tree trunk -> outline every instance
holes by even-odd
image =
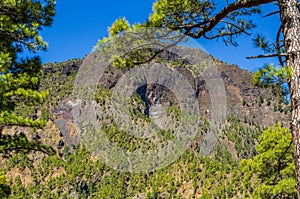
[[[297,184],[296,189],[297,187],[298,198],[300,198],[300,21],[299,19],[300,15],[298,5],[298,0],[278,0],[279,5],[280,9],[280,16],[283,29],[284,39],[285,40],[284,44],[287,55],[286,60],[287,67],[291,67],[292,71],[292,76],[289,81],[290,93],[290,98],[292,114],[291,123],[291,130],[293,135],[294,149],[294,161],[296,169],[295,171],[296,175]]]

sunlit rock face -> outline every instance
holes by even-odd
[[[163,129],[165,127],[166,117],[166,111],[163,107],[159,102],[157,102],[152,106],[150,108],[150,112],[149,110],[150,114],[149,115],[152,120],[161,128]]]
[[[288,106],[281,102],[279,97],[273,94],[277,92],[275,88],[261,88],[253,86],[251,72],[242,69],[235,65],[229,65],[219,60],[215,60],[226,90],[227,110],[227,115],[237,115],[243,122],[247,120],[247,123],[255,122],[263,126],[268,126],[272,124],[276,121],[282,121],[286,126],[290,114],[287,110]],[[41,85],[41,90],[47,90],[52,100],[50,106],[50,120],[56,121],[55,126],[61,131],[60,134],[65,141],[66,145],[75,145],[79,143],[78,133],[73,124],[74,111],[73,110],[74,102],[70,102],[73,82],[72,76],[76,76],[77,71],[83,61],[80,60],[72,60],[62,63],[50,63],[45,65],[43,69],[44,75],[44,79]],[[141,98],[145,104],[145,106],[142,112],[153,120],[161,129],[167,129],[171,127],[171,120],[166,112],[170,106],[180,108],[175,94],[167,88],[160,85],[146,84],[136,89],[136,92]],[[210,119],[211,109],[211,103],[210,94],[203,76],[197,75],[191,70],[185,66],[187,60],[183,59],[183,66],[176,66],[175,70],[186,77],[191,86],[195,91],[195,96],[198,98],[201,118]],[[109,66],[97,83],[100,87],[113,90],[122,76],[128,72],[128,70]],[[165,56],[167,63],[170,63],[178,58],[176,54],[187,54],[189,59],[195,62],[201,62],[210,58],[207,53],[199,53],[199,49],[191,49],[183,47],[178,47],[177,51],[169,54]],[[172,78],[165,78],[164,84],[171,85]],[[109,118],[103,118],[104,122],[108,124],[112,122]],[[154,78],[157,74],[151,74]],[[46,136],[40,135],[42,139]]]

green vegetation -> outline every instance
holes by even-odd
[[[29,52],[35,52],[46,49],[47,45],[42,39],[38,32],[44,27],[51,26],[55,12],[54,8],[55,4],[55,0],[38,1],[22,0],[2,0],[0,6],[0,60],[0,155],[3,157],[11,157],[13,153],[27,153],[32,150],[44,152],[50,154],[54,154],[54,150],[50,147],[45,146],[40,142],[30,142],[23,133],[11,135],[3,132],[4,127],[16,125],[19,126],[25,126],[41,128],[46,124],[46,120],[37,120],[32,118],[24,112],[31,112],[36,105],[42,103],[45,99],[48,93],[38,91],[39,85],[42,79],[42,66],[39,57],[27,58],[20,57],[20,54],[26,50]],[[10,192],[10,188],[5,185],[5,179],[1,171],[0,178],[0,197],[7,197]],[[27,107],[21,110],[20,107]]]
[[[114,170],[92,156],[86,148],[80,144],[74,147],[67,145],[63,147],[61,156],[56,155],[41,157],[39,152],[35,152],[28,155],[20,154],[12,156],[2,169],[6,173],[16,171],[21,175],[12,175],[5,183],[9,185],[11,192],[10,198],[31,198],[36,197],[47,198],[132,198],[139,195],[148,198],[233,198],[237,196],[241,198],[265,198],[259,195],[267,191],[258,189],[262,182],[268,187],[273,174],[266,177],[258,175],[260,171],[250,169],[249,164],[256,161],[267,151],[273,149],[266,145],[262,150],[258,147],[269,141],[274,143],[269,146],[278,146],[281,150],[276,154],[270,157],[269,161],[273,161],[276,165],[277,155],[284,150],[291,135],[287,129],[283,128],[278,124],[263,132],[250,118],[246,118],[247,122],[243,123],[238,117],[231,115],[227,119],[219,142],[214,153],[208,157],[199,156],[201,145],[192,145],[177,161],[162,169],[151,172],[139,174],[131,173],[124,173]],[[58,99],[65,101],[71,91],[76,70],[63,71],[58,74],[54,71],[61,71],[61,67],[57,64],[47,66],[41,89],[49,89],[49,97],[44,104],[48,108],[55,96],[62,96]],[[106,118],[107,124],[101,128],[110,141],[124,150],[131,152],[140,149],[146,151],[156,147],[154,143],[150,142],[146,139],[134,138],[118,128],[112,118]],[[138,115],[143,118],[135,117],[140,121],[147,121],[147,117],[143,113],[146,105],[139,95],[135,94],[130,99],[133,108],[131,117]],[[110,102],[111,90],[99,87],[95,95],[95,100],[104,107]],[[268,193],[275,191],[280,194],[280,184],[285,185],[295,179],[289,172],[293,169],[282,165],[282,175],[277,179],[287,176],[289,180],[285,182],[276,181],[279,185],[273,188]],[[181,112],[176,106],[170,106],[166,111],[167,115],[176,119],[180,118]],[[292,148],[282,157],[282,161],[292,166]],[[200,137],[209,131],[209,123],[206,119],[200,130]],[[291,184],[289,192],[282,195],[286,198],[295,198],[295,187]],[[172,138],[172,134],[167,132],[160,132],[161,136],[167,140]],[[63,64],[70,67],[74,64],[74,59]],[[272,139],[272,134],[276,135]],[[232,150],[229,146],[234,146]],[[33,159],[39,157],[37,161]]]
[[[30,142],[23,132],[14,135],[4,134],[4,127],[12,126],[33,127],[32,132],[45,126],[46,122],[55,117],[48,112],[62,101],[68,101],[72,92],[72,87],[78,68],[61,68],[59,64],[47,64],[44,68],[44,79],[42,79],[42,66],[38,57],[21,59],[20,54],[26,50],[33,52],[46,49],[46,44],[39,35],[40,30],[51,25],[55,11],[55,0],[32,1],[28,0],[2,0],[0,7],[0,45],[0,152],[3,163],[0,172],[0,198],[131,198],[135,197],[152,198],[274,198],[297,198],[295,167],[293,163],[293,155],[294,145],[291,131],[278,123],[264,130],[251,119],[244,115],[243,122],[236,115],[230,115],[225,122],[215,149],[210,156],[200,156],[202,136],[209,132],[210,123],[205,119],[195,139],[181,157],[165,168],[145,173],[120,172],[109,167],[95,157],[80,143],[76,145],[63,145],[57,155],[51,146],[47,147],[41,141]],[[228,5],[234,7],[228,11],[220,10],[221,15],[218,19],[217,6],[211,1],[171,0],[157,0],[153,7],[153,12],[146,23],[130,25],[125,18],[117,19],[109,29],[109,35],[98,42],[95,49],[110,52],[123,47],[133,40],[121,42],[117,38],[126,31],[135,31],[142,27],[160,27],[178,30],[184,34],[197,38],[204,37],[210,39],[221,37],[226,44],[237,45],[236,36],[256,27],[247,16],[262,12],[257,6],[272,1],[238,1]],[[114,118],[105,115],[109,110],[109,104],[113,91],[98,86],[94,99],[103,110],[97,119],[103,121],[101,130],[112,144],[130,153],[140,148],[143,153],[156,148],[156,143],[129,135],[126,131],[119,129]],[[276,67],[268,65],[254,74],[253,79],[256,84],[262,86],[273,84],[273,94],[280,94],[276,103],[269,98],[265,100],[261,93],[255,103],[260,107],[273,105],[274,112],[289,113],[290,109],[283,107],[284,100],[280,86],[294,75],[292,71],[295,62],[288,56],[287,62],[291,63],[291,67]],[[161,61],[159,55],[161,51],[146,47],[129,52],[125,56],[112,57],[113,66],[124,69],[133,68],[137,64],[153,61]],[[150,125],[151,121],[145,113],[147,106],[140,95],[134,94],[129,101],[133,108],[129,112],[129,117],[140,127]],[[179,122],[183,114],[178,107],[170,105],[166,110],[166,115],[174,121]],[[161,146],[174,138],[174,132],[169,129],[157,132]],[[185,67],[197,76],[197,71],[189,64],[184,65],[181,59],[170,64],[172,68]],[[269,46],[259,35],[255,41],[258,46],[271,53]],[[284,51],[283,46],[274,48],[277,54]],[[72,67],[77,60],[69,60],[66,65]],[[244,108],[250,107],[244,97],[242,104]],[[41,113],[38,119],[34,119],[37,115],[37,108]],[[144,44],[142,40],[136,40],[138,45]],[[206,67],[200,64],[195,68],[200,69]],[[195,115],[190,115],[188,119],[194,120]]]
[[[146,198],[232,198],[236,197],[243,198],[265,198],[271,194],[275,198],[295,198],[295,178],[293,174],[292,149],[290,145],[291,135],[287,129],[277,124],[264,131],[250,118],[244,117],[242,121],[236,116],[230,115],[227,119],[215,151],[211,156],[203,157],[199,156],[201,145],[201,136],[209,131],[209,123],[206,119],[199,132],[200,140],[198,145],[192,145],[177,161],[162,169],[142,174],[124,173],[114,170],[92,156],[85,147],[80,144],[76,146],[65,145],[61,151],[62,155],[42,156],[40,152],[35,152],[27,155],[21,154],[13,155],[3,167],[5,173],[15,172],[16,175],[11,175],[3,182],[4,190],[12,192],[8,198],[32,198],[36,197],[45,198],[129,198],[140,195]],[[61,69],[73,66],[76,60],[69,60],[63,67],[58,64],[53,64],[46,67],[41,89],[46,89],[50,91],[44,107],[54,106],[52,99],[60,96],[57,102],[68,100],[69,95],[72,91],[72,85],[77,69],[65,71]],[[120,130],[111,118],[106,118],[107,124],[101,128],[110,141],[124,150],[131,152],[141,148],[145,151],[154,148],[155,144],[150,142],[146,139],[135,138]],[[133,108],[131,113],[134,120],[148,122],[147,118],[143,113],[146,105],[139,95],[135,94],[131,97],[130,102]],[[99,87],[95,95],[95,99],[103,108],[110,102],[111,90]],[[176,106],[169,106],[166,112],[168,116],[178,119],[182,113]],[[277,170],[262,173],[262,168],[269,168],[269,161],[273,166],[278,164],[280,158],[279,176]],[[172,138],[172,132],[159,132],[167,140]],[[39,157],[36,161],[34,157]]]
[[[295,187],[296,186],[295,173],[295,166],[293,163],[293,154],[292,135],[288,128],[283,128],[281,124],[278,123],[265,130],[259,138],[259,144],[256,145],[256,149],[258,154],[252,159],[248,160],[242,160],[240,163],[242,171],[246,173],[245,177],[250,177],[247,175],[255,176],[259,178],[261,184],[253,190],[253,196],[256,198],[297,198],[297,195]]]
[[[228,125],[225,126],[223,130],[223,136],[222,136],[225,140],[225,138],[232,143],[233,143],[237,154],[238,159],[254,157],[253,156],[257,153],[254,149],[255,144],[256,140],[261,133],[262,131],[259,126],[255,125],[254,123],[250,122],[249,127],[245,127],[245,125],[235,116],[232,115],[227,118]]]
[[[8,125],[16,125],[42,127],[46,122],[40,121],[35,121],[29,118],[24,118],[19,116],[14,113],[16,106],[28,106],[40,103],[45,99],[47,92],[41,92],[37,91],[42,77],[42,66],[38,57],[24,59],[18,55],[26,49],[30,52],[35,52],[41,49],[46,49],[47,44],[44,42],[38,32],[44,27],[50,26],[52,22],[55,13],[54,10],[55,0],[45,1],[37,1],[33,2],[28,0],[24,1],[18,0],[5,0],[1,2],[0,8],[1,38],[0,63],[0,112],[0,123],[1,127]]]
[[[1,197],[6,198],[10,195],[11,191],[10,187],[7,184],[7,180],[5,176],[3,171],[0,171],[0,195]]]
[[[55,4],[55,0],[39,1],[3,0],[0,6],[0,24],[1,22],[0,41],[1,46],[0,53],[0,126],[1,130],[0,139],[0,152],[7,156],[14,151],[26,152],[32,148],[35,150],[41,149],[43,151],[47,151],[48,147],[44,147],[40,142],[30,143],[24,135],[3,135],[2,131],[3,127],[14,125],[35,127],[42,128],[47,122],[43,120],[35,120],[29,117],[18,109],[18,107],[33,107],[43,102],[47,96],[47,92],[42,92],[38,91],[39,85],[42,79],[42,66],[38,57],[28,58],[23,58],[19,55],[25,50],[31,52],[35,52],[39,50],[45,50],[47,45],[42,39],[38,32],[43,28],[51,25],[55,13],[54,8]],[[54,152],[50,149],[49,153]]]

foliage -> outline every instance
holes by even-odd
[[[265,130],[261,136],[259,136],[259,144],[255,146],[258,153],[253,159],[246,160],[242,160],[240,163],[242,171],[246,173],[246,175],[256,175],[262,181],[260,185],[254,189],[253,194],[256,198],[296,198],[297,195],[295,187],[296,185],[295,175],[294,171],[295,167],[293,163],[293,154],[292,135],[288,129],[283,127],[279,122]]]
[[[24,134],[4,135],[3,132],[4,127],[13,125],[37,127],[40,128],[44,126],[46,122],[39,120],[35,120],[27,116],[25,117],[16,111],[19,107],[34,106],[44,101],[48,92],[38,92],[39,85],[42,79],[42,66],[39,57],[23,58],[19,55],[26,50],[29,52],[35,52],[46,49],[47,45],[42,39],[39,32],[43,27],[47,27],[51,25],[55,11],[55,0],[43,0],[39,1],[25,0],[2,0],[0,6],[0,61],[0,154],[4,157],[10,157],[13,153],[18,152],[27,153],[32,150],[38,150],[50,154],[54,153],[53,148],[44,146],[39,142],[29,142]],[[1,196],[5,194],[9,195],[10,188],[1,183]]]
[[[249,16],[253,14],[259,14],[261,11],[260,7],[250,7],[234,10],[226,14],[222,14],[223,18],[219,22],[218,20],[219,14],[226,11],[217,9],[219,8],[214,1],[204,0],[203,1],[187,0],[182,1],[180,0],[157,0],[153,6],[153,13],[150,15],[148,23],[151,26],[168,28],[174,30],[180,30],[185,34],[197,38],[203,37],[209,39],[222,38],[227,45],[231,44],[237,46],[238,44],[236,38],[237,35],[244,34],[256,26],[254,24]]]
[[[227,119],[228,125],[225,125],[223,129],[223,133],[226,138],[233,143],[237,154],[238,159],[253,157],[256,153],[255,148],[254,150],[255,143],[262,130],[258,127],[254,126],[257,124],[250,122],[251,128],[246,128],[244,124],[241,122],[239,118],[233,115],[231,115],[227,117]]]
[[[66,144],[59,155],[47,156],[40,158],[38,151],[26,156],[21,154],[13,155],[2,169],[9,174],[17,169],[25,176],[12,178],[6,183],[11,187],[12,193],[10,198],[33,198],[32,196],[44,198],[131,198],[138,196],[149,198],[219,198],[254,197],[254,192],[263,179],[258,178],[256,173],[242,171],[239,167],[239,160],[243,158],[251,158],[258,154],[254,147],[261,132],[259,127],[248,118],[246,126],[237,116],[232,115],[227,118],[226,125],[223,131],[224,140],[229,140],[231,147],[224,142],[220,141],[213,155],[209,157],[202,157],[198,155],[201,145],[194,145],[185,152],[177,161],[162,169],[147,173],[124,173],[114,170],[92,156],[84,146],[73,146]],[[59,64],[47,64],[41,90],[49,90],[49,95],[44,106],[47,107],[54,102],[52,100],[66,101],[72,90],[73,79],[76,74],[76,68],[71,66],[81,63],[77,60]],[[124,150],[133,151],[141,148],[146,151],[157,146],[146,139],[140,139],[120,130],[111,118],[105,118],[107,125],[101,128],[111,142]],[[133,109],[132,116],[133,120],[146,121],[146,117],[143,113],[146,105],[139,95],[135,94],[129,99]],[[99,87],[95,94],[95,100],[102,106],[109,104],[112,90]],[[175,106],[170,106],[166,111],[168,115],[176,117],[180,116],[180,109]],[[209,123],[205,121],[199,132],[205,134],[209,128]],[[169,136],[167,132],[159,132],[166,140]],[[24,183],[25,177],[33,181],[29,184]],[[103,115],[99,113],[99,119],[103,119]],[[280,185],[276,190],[280,193]]]
[[[94,48],[95,51],[101,51],[103,59],[109,58],[109,60],[115,68],[116,67],[126,69],[132,68],[138,65],[148,63],[152,61],[156,61],[160,54],[166,49],[165,47],[169,45],[173,45],[179,43],[185,39],[184,35],[178,32],[174,31],[170,31],[154,27],[147,23],[130,25],[128,21],[124,18],[118,18],[108,29],[108,36],[103,38],[99,40]]]
[[[129,23],[126,19],[127,18],[120,18],[118,19],[117,19],[109,29],[109,31],[108,29],[109,35],[115,35],[121,33],[123,31],[125,31],[130,28],[130,24]]]
[[[10,195],[11,191],[10,187],[7,185],[7,181],[3,171],[0,170],[0,197],[2,198],[6,198]]]
[[[288,81],[291,77],[292,72],[291,70],[293,69],[286,67],[275,67],[274,65],[268,64],[261,68],[253,74],[253,80],[254,84],[262,86],[274,85],[281,85],[288,82]]]
[[[24,133],[19,134],[11,135],[6,135],[0,134],[0,154],[3,154],[3,157],[11,157],[13,153],[17,152],[20,153],[28,153],[32,151],[39,151],[43,152],[47,154],[55,154],[54,148],[43,145],[40,141],[32,142],[28,141]]]
[[[73,152],[69,153],[69,146],[65,146],[61,158],[55,155],[44,157],[38,160],[38,164],[34,164],[31,156],[21,154],[13,155],[3,169],[6,172],[16,168],[25,173],[26,169],[31,168],[27,174],[33,181],[26,187],[20,177],[16,177],[7,183],[11,186],[11,198],[131,198],[140,196],[146,198],[234,198],[239,197],[272,198],[295,198],[295,177],[293,171],[294,167],[292,161],[293,150],[290,131],[278,124],[267,129],[259,138],[259,144],[253,148],[261,129],[255,125],[251,130],[244,127],[236,116],[230,116],[227,121],[228,127],[224,129],[224,140],[229,140],[235,146],[234,152],[219,143],[213,156],[209,157],[199,157],[200,146],[191,146],[177,161],[163,169],[147,173],[136,174],[119,172],[98,161],[81,144],[73,148]],[[99,41],[95,49],[110,48],[114,50],[127,43],[117,43],[121,40],[113,40],[127,31],[131,31],[138,27],[153,27],[161,26],[176,29],[181,25],[183,32],[190,36],[212,38],[222,37],[227,44],[235,44],[235,36],[249,30],[254,26],[247,16],[261,12],[258,8],[237,9],[224,17],[229,21],[218,24],[214,24],[216,6],[211,1],[175,0],[158,0],[155,4],[153,13],[145,24],[138,24],[131,27],[124,17],[118,20],[109,29],[109,37]],[[111,118],[106,118],[110,124],[101,128],[113,143],[126,150],[133,151],[142,146],[146,149],[154,146],[141,139],[134,138],[119,130]],[[44,85],[43,89],[47,90],[51,86],[55,88],[51,90],[47,99],[48,107],[56,103],[70,93],[72,82],[74,78],[73,74],[68,78],[64,79],[67,85],[59,85],[61,81],[56,81],[60,75],[48,73],[46,77],[52,80],[54,85]],[[132,60],[137,63],[156,53],[155,51],[142,51],[129,52],[126,57],[115,56],[115,65],[127,68],[134,67]],[[143,101],[134,95],[132,101],[136,106],[131,115],[136,120],[142,119],[144,106]],[[111,94],[109,90],[100,88],[96,91],[95,100],[102,105],[107,102]],[[3,137],[3,141],[8,140],[8,146],[14,146],[18,142],[27,143],[25,136],[15,137]],[[2,55],[0,62],[3,66],[13,59],[9,55],[0,51]],[[29,84],[38,87],[40,77],[33,74]],[[171,107],[166,111],[173,116],[178,115],[178,109]],[[13,66],[10,70],[6,70],[6,74],[26,74],[17,70],[13,72]],[[0,173],[0,190],[5,183],[4,175]],[[206,132],[210,123],[206,121],[200,132]],[[167,139],[171,137],[170,132],[159,132]],[[21,99],[25,101],[32,98],[29,94],[24,94]],[[14,108],[18,105],[12,104],[12,108],[8,110],[8,114],[13,114]],[[288,73],[276,71],[274,73],[287,77]],[[238,160],[243,157],[254,158],[242,160],[239,167]],[[34,124],[27,121],[24,125],[34,126]],[[17,95],[19,91],[14,91],[11,96]],[[235,1],[241,3],[248,1]],[[39,153],[35,152],[33,157]]]
[[[46,92],[41,93],[37,91],[42,75],[40,59],[36,57],[32,58],[20,59],[17,55],[26,49],[34,52],[40,49],[45,49],[47,45],[42,39],[39,33],[43,26],[50,26],[54,15],[54,9],[55,1],[51,0],[41,1],[19,1],[5,0],[1,2],[0,11],[0,20],[1,24],[0,37],[1,44],[0,57],[0,74],[1,78],[0,85],[0,96],[1,126],[18,124],[26,126],[27,125],[34,125],[34,121],[23,122],[19,117],[18,120],[13,112],[18,104],[26,105],[29,104],[38,103],[44,100],[46,95]]]
[[[128,21],[124,18],[118,18],[108,29],[108,33],[109,33],[108,37],[107,37],[105,37],[98,41],[98,42],[94,48],[96,51],[96,49],[100,49],[108,45],[107,43],[111,42],[111,39],[109,37],[113,37],[116,36],[124,31],[128,30],[130,27],[130,25]]]
[[[51,25],[55,12],[54,8],[55,4],[54,0],[35,1],[27,0],[3,0],[0,6],[0,21],[1,25],[0,34],[0,42],[1,46],[0,53],[0,126],[2,131],[3,127],[13,125],[28,126],[40,128],[45,125],[45,121],[36,120],[27,117],[23,117],[16,111],[17,107],[32,106],[43,102],[47,96],[47,92],[38,92],[39,85],[42,79],[42,67],[40,59],[37,57],[21,59],[20,54],[26,50],[30,52],[35,52],[39,50],[45,50],[47,45],[42,39],[38,32],[43,28]],[[1,134],[2,148],[11,147],[16,144],[21,144],[20,148],[14,146],[12,150],[16,150],[31,147],[30,142],[24,141],[24,137],[5,136]],[[8,151],[1,150],[1,153]],[[9,140],[13,143],[8,143]]]

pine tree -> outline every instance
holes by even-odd
[[[266,80],[277,83],[287,82],[290,90],[290,99],[292,116],[291,125],[292,138],[294,146],[294,159],[297,183],[297,189],[299,199],[300,197],[300,37],[300,19],[299,4],[298,0],[280,0],[276,1],[270,0],[242,0],[226,1],[226,5],[221,8],[214,3],[216,1],[206,0],[157,0],[153,7],[153,12],[149,17],[148,25],[158,27],[163,27],[180,31],[186,35],[196,38],[202,37],[208,39],[222,38],[225,43],[229,45],[238,45],[238,41],[237,36],[245,34],[250,35],[249,30],[255,28],[255,24],[252,20],[252,15],[261,14],[261,5],[276,5],[279,9],[265,16],[278,14],[280,19],[278,31],[274,33],[276,36],[276,41],[272,43],[267,42],[263,37],[259,35],[254,38],[255,44],[268,53],[261,55],[249,58],[274,57],[278,57],[281,65],[277,68],[269,67],[271,74],[267,70],[255,77],[262,82]]]
[[[16,106],[32,106],[42,102],[48,93],[38,91],[40,82],[42,78],[42,65],[39,57],[22,57],[20,54],[26,50],[31,53],[46,49],[47,45],[40,36],[40,32],[43,27],[47,27],[51,25],[55,14],[55,0],[1,0],[0,3],[0,153],[7,155],[14,151],[20,151],[27,152],[31,150],[41,150],[49,153],[49,148],[41,145],[40,143],[31,143],[22,135],[16,135],[12,136],[3,134],[4,127],[13,125],[35,127],[41,128],[45,125],[45,121],[37,120],[30,118],[21,116],[15,112]]]
[[[261,183],[257,187],[253,187],[253,198],[296,198],[297,193],[295,188],[296,182],[294,170],[295,166],[293,163],[293,154],[292,135],[289,129],[282,127],[282,124],[278,123],[265,130],[259,137],[259,142],[256,146],[256,151],[259,153],[252,159],[245,159],[240,162],[241,169],[244,173],[244,177],[249,175],[255,178],[254,176],[258,177]]]

